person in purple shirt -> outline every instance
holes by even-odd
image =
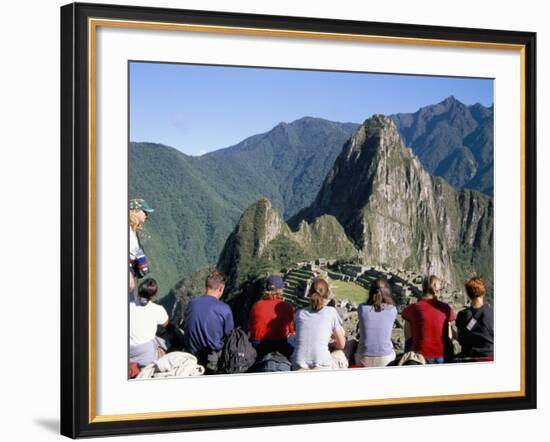
[[[397,315],[397,311],[391,293],[391,288],[387,280],[381,278],[373,281],[369,291],[369,296],[366,303],[360,304],[358,308],[358,314],[360,329],[360,340],[355,357],[356,364],[361,366],[368,367],[385,366],[394,360],[396,356],[391,339],[393,326],[395,320]]]
[[[234,327],[233,315],[229,306],[220,300],[225,288],[225,275],[218,271],[214,271],[208,275],[205,283],[206,293],[191,300],[187,307],[184,322],[184,350],[197,356],[198,363],[205,366],[207,373],[215,373],[219,356],[224,345],[225,338],[230,335]]]

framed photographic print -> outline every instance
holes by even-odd
[[[61,434],[72,437],[228,428],[536,408],[536,245],[535,33],[105,5],[72,4],[61,7],[61,270]]]

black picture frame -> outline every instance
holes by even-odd
[[[536,408],[536,228],[536,33],[524,32],[323,19],[157,8],[72,3],[61,8],[61,434],[72,438],[111,435],[309,423],[525,409]],[[307,409],[207,416],[152,418],[133,420],[95,421],[92,412],[90,365],[91,320],[90,289],[91,285],[90,258],[94,251],[88,232],[91,224],[90,201],[93,196],[89,178],[91,158],[88,149],[91,133],[89,125],[89,18],[160,23],[180,23],[215,26],[374,36],[522,46],[524,61],[524,123],[523,218],[524,222],[523,287],[524,293],[523,394],[518,396],[431,402],[325,408],[313,412]]]

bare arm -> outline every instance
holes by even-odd
[[[409,321],[405,320],[404,326],[404,330],[405,340],[409,339],[412,337],[412,333],[411,328]]]
[[[454,326],[455,322],[453,321],[451,322],[449,322],[449,328],[448,333],[449,339],[458,339],[458,337],[457,328]]]
[[[333,338],[334,340],[333,345],[334,349],[338,350],[342,350],[344,349],[346,340],[345,339],[345,333],[344,329],[340,326],[338,326],[333,332]]]
[[[135,282],[133,273],[130,270],[129,273],[129,292],[133,292],[135,287]]]

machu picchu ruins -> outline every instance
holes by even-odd
[[[379,278],[386,278],[391,285],[393,297],[399,313],[395,323],[392,338],[396,350],[402,350],[404,345],[404,331],[403,320],[400,314],[406,306],[417,301],[421,296],[423,275],[413,271],[393,268],[386,265],[371,265],[348,262],[342,262],[335,259],[318,258],[310,261],[295,263],[284,272],[285,287],[283,296],[285,300],[300,308],[309,305],[308,293],[312,280],[317,277],[322,277],[327,279],[331,285],[333,297],[332,303],[337,309],[344,323],[346,334],[350,337],[358,337],[358,327],[357,308],[360,303],[366,301],[368,291],[372,282]],[[450,304],[456,309],[462,308],[465,304],[464,296],[461,292],[445,291],[441,294],[441,299]],[[363,298],[351,300],[340,292],[338,285],[340,281],[357,287],[359,297],[363,294]]]

